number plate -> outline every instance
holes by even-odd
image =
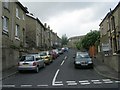
[[[23,63],[24,66],[28,66],[28,63]]]
[[[82,64],[80,65],[86,66],[89,64]]]

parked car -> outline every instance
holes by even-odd
[[[64,51],[67,51],[68,53],[68,49],[70,48],[66,47],[65,46]]]
[[[40,68],[43,67],[45,67],[44,59],[43,61],[38,54],[27,54],[29,55],[25,55],[21,56],[21,57],[18,63],[18,71],[20,72],[24,70],[33,70],[38,73]]]
[[[58,49],[53,49],[54,53],[55,51],[57,55],[57,57],[59,57],[59,53]]]
[[[63,54],[63,50],[60,48],[58,48],[58,52],[59,54]]]
[[[44,60],[46,64],[51,64],[49,63],[53,61],[52,56],[49,51],[43,51],[39,53],[39,54],[42,59],[43,60]]]
[[[51,50],[50,53],[52,55],[52,59],[56,59],[57,57],[57,53],[53,50]]]
[[[77,52],[75,58],[74,56],[75,59],[74,64],[75,68],[80,68],[84,67],[93,68],[93,64],[92,60],[88,54],[87,52]]]

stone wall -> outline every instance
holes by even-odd
[[[114,55],[110,56],[105,56],[104,59],[104,63],[114,69],[115,71],[120,72],[120,55]]]
[[[10,49],[6,48],[3,48],[2,51],[2,67],[3,71],[16,65],[17,65],[19,55],[19,51],[12,49],[8,48]]]
[[[120,55],[113,55],[105,56],[104,53],[101,52],[97,54],[97,60],[98,60],[103,63],[110,67],[111,69],[112,67],[115,71],[120,72]]]

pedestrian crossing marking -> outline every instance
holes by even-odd
[[[64,85],[68,85],[68,86],[76,86],[76,85],[82,85],[83,86],[83,85],[90,85],[90,84],[94,84],[94,85],[100,85],[100,84],[115,84],[115,83],[120,83],[120,81],[111,80],[111,79],[100,79],[100,80],[96,80],[95,78],[94,80],[81,80],[81,81],[75,81],[75,80],[64,81],[66,82],[66,84],[63,84],[63,81],[57,81],[57,82],[56,81],[54,85],[51,86],[64,86]],[[10,84],[8,85],[6,84],[6,85],[1,85],[1,87],[9,88],[9,87],[16,87],[16,85]],[[33,85],[30,85],[30,84],[20,85],[20,87],[33,87]],[[36,85],[37,87],[42,87],[43,86],[43,87],[48,87],[49,85],[46,84],[45,85],[41,85],[39,84],[39,85]],[[34,86],[35,86],[35,85]]]

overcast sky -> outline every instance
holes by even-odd
[[[60,38],[63,34],[66,34],[68,38],[69,37],[84,35],[90,31],[91,30],[99,30],[99,25],[101,21],[110,10],[111,9],[109,8],[114,9],[116,5],[117,5],[119,0],[106,0],[99,2],[98,2],[94,0],[89,0],[93,2],[89,2],[85,0],[85,2],[81,1],[77,2],[79,1],[74,0],[74,2],[69,2],[69,0],[64,0],[64,2],[60,1],[62,2],[55,2],[55,0],[51,0],[51,3],[50,0],[44,0],[44,2],[41,1],[31,0],[24,2],[22,1],[24,0],[19,0],[24,6],[28,7],[29,12],[34,14],[35,17],[38,17],[43,24],[46,23],[51,26],[49,27],[54,30],[53,31],[57,33]],[[107,2],[104,2],[105,1]]]

